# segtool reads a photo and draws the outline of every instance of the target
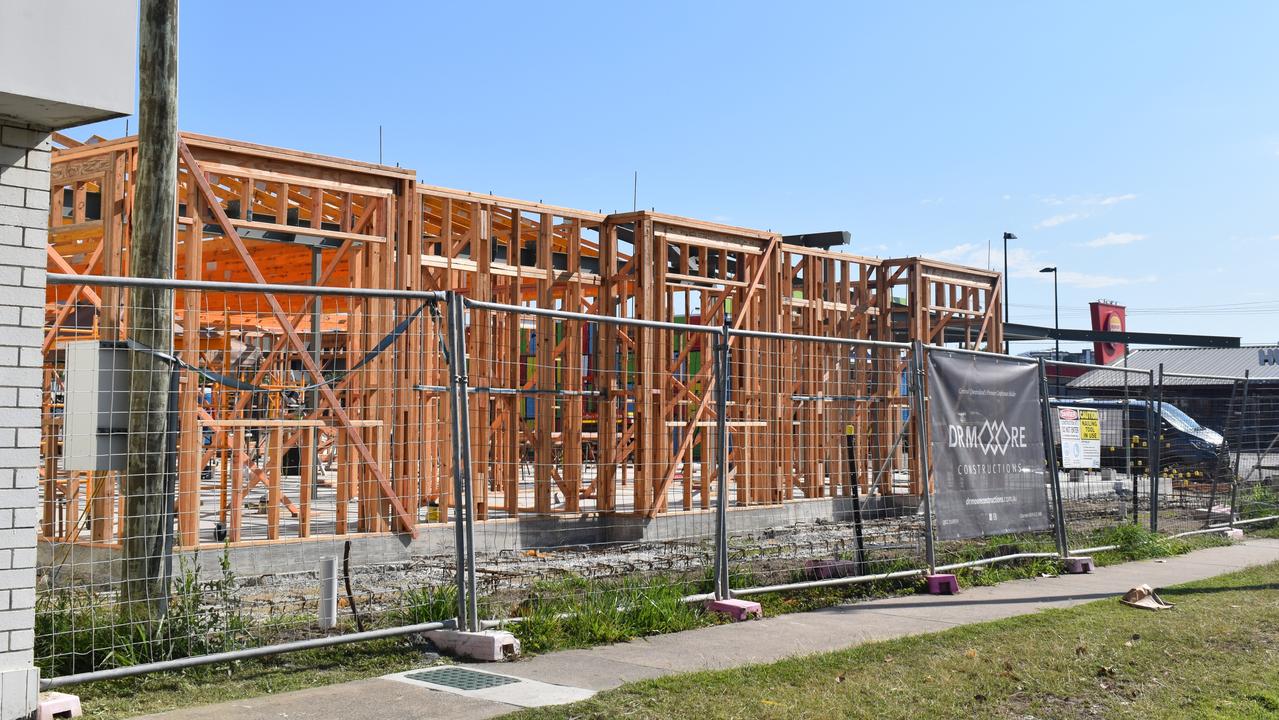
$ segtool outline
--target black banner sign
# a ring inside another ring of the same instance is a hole
[[[1050,529],[1048,506],[1037,364],[936,350],[929,353],[929,419],[931,435],[931,464],[934,480],[934,505],[940,539],[956,539]]]

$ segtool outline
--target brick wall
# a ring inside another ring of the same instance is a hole
[[[0,720],[28,717],[34,709],[39,673],[33,666],[35,578],[41,388],[41,345],[44,316],[47,222],[50,199],[50,145],[47,131],[0,121]]]

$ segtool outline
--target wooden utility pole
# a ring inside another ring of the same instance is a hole
[[[168,590],[166,568],[167,536],[173,504],[169,479],[168,432],[169,397],[173,366],[168,358],[173,352],[173,290],[136,287],[130,289],[127,337],[138,345],[164,354],[135,349],[131,354],[127,463],[123,491],[125,508],[122,531],[124,556],[124,599],[126,610],[136,618],[158,619],[166,611]],[[172,278],[176,223],[177,143],[177,0],[141,0],[139,46],[139,148],[129,275],[135,278]]]

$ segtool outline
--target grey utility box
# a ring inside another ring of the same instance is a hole
[[[124,471],[126,467],[130,371],[130,352],[124,343],[98,341],[71,342],[65,346],[66,362],[64,381],[64,418],[63,457],[65,469],[80,471]]]

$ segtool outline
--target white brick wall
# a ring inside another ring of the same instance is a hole
[[[47,131],[0,123],[0,720],[26,718],[34,711],[39,672],[33,667],[35,559],[38,496],[37,483],[41,371],[39,353],[42,332],[45,279],[50,145]]]

